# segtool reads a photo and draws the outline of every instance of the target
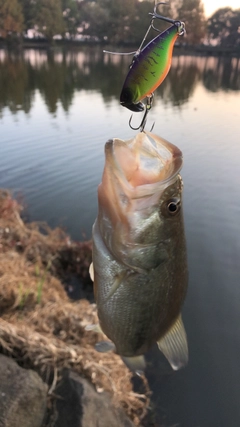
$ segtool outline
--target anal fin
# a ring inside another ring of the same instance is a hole
[[[180,314],[176,321],[169,331],[157,342],[159,348],[167,359],[174,370],[178,370],[186,365],[188,361],[188,349],[187,338],[184,326],[182,321],[181,314]]]
[[[143,355],[139,355],[141,356],[127,357],[121,356],[123,361],[130,370],[140,376],[142,375],[146,367],[146,363],[145,358]]]

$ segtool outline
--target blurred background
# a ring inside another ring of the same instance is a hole
[[[164,427],[238,427],[240,423],[240,340],[240,267],[240,200],[239,195],[240,119],[240,10],[234,1],[225,4],[196,0],[172,1],[158,9],[160,13],[186,22],[187,36],[179,39],[175,47],[170,73],[155,94],[153,107],[148,117],[147,130],[155,123],[154,132],[182,149],[184,160],[182,174],[184,185],[184,213],[189,265],[189,289],[183,312],[183,317],[189,340],[190,361],[187,368],[179,372],[172,372],[162,355],[154,348],[148,356],[147,374],[153,394],[152,399],[153,425]],[[0,186],[11,190],[26,205],[25,215],[28,220],[46,221],[52,227],[61,225],[74,240],[90,239],[92,225],[97,214],[97,187],[100,182],[104,163],[104,144],[111,137],[127,139],[136,135],[128,126],[130,112],[119,104],[119,96],[132,56],[103,54],[103,49],[130,51],[138,47],[149,25],[148,13],[153,11],[154,1],[121,0],[77,1],[71,0],[0,0]],[[133,126],[141,121],[141,113],[133,115]],[[159,22],[159,29],[165,29],[164,23]]]
[[[146,1],[134,0],[100,0],[96,1],[86,0],[0,0],[0,36],[10,44],[26,42],[33,39],[50,41],[57,40],[107,42],[114,44],[132,44],[141,42],[144,32],[150,23],[148,13],[153,11],[153,7],[157,1],[150,0]],[[179,42],[185,45],[198,45],[204,43],[204,45],[219,45],[233,49],[239,47],[239,32],[240,12],[238,0],[213,0],[209,1],[193,0],[171,0],[160,6],[163,15],[176,19],[180,19],[185,22],[188,34],[186,38]]]

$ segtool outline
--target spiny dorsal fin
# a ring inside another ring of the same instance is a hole
[[[186,365],[188,361],[188,349],[187,338],[184,326],[182,321],[181,314],[180,314],[176,321],[169,331],[166,334],[166,335],[157,342],[159,348],[167,359],[174,370],[178,370]]]

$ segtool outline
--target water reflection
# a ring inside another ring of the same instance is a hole
[[[201,80],[201,68],[197,58],[190,57],[186,56],[178,56],[173,58],[172,68],[167,79],[166,80],[164,85],[159,87],[159,91],[165,103],[169,102],[175,106],[180,106],[184,103],[187,102],[193,93],[198,81]]]
[[[113,56],[103,53],[100,49],[91,47],[80,51],[49,51],[27,50],[20,56],[14,56],[4,51],[0,51],[0,112],[7,106],[13,114],[20,109],[28,114],[34,103],[34,96],[36,89],[40,92],[50,113],[55,114],[59,102],[67,113],[71,106],[75,92],[83,90],[100,92],[105,102],[118,97],[131,59],[127,56]],[[175,106],[179,106],[188,101],[192,95],[198,81],[202,80],[206,89],[214,92],[220,89],[229,90],[240,90],[239,58],[226,58],[179,56],[174,56],[169,76],[157,92],[165,104],[170,103]]]
[[[227,57],[228,58],[206,58],[204,69],[202,75],[203,82],[206,88],[211,91],[215,92],[221,89],[228,90],[230,89],[235,91],[240,89],[240,75],[239,71],[240,67],[240,59]]]
[[[0,59],[0,113],[2,110],[2,108],[7,106],[13,114],[20,109],[24,110],[25,114],[29,112],[31,108],[33,100],[33,91],[32,82],[30,78],[30,70],[27,62],[23,60],[23,58],[14,57],[7,55]]]

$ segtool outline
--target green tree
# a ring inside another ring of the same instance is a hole
[[[37,3],[38,10],[36,18],[36,24],[38,27],[39,31],[43,33],[47,39],[52,40],[54,36],[59,34],[63,35],[65,31],[61,1],[62,0],[38,0],[38,5]]]
[[[30,29],[34,27],[36,14],[37,12],[37,0],[18,0],[21,5],[24,18],[24,28],[25,32]]]
[[[192,44],[200,44],[206,35],[206,21],[204,9],[203,5],[201,0],[180,0],[182,1],[173,0],[171,3],[171,7],[172,15],[174,19],[178,19],[185,22],[186,28],[186,37],[181,38],[181,42]]]
[[[18,0],[0,0],[0,33],[3,38],[10,36],[15,35],[23,31],[23,19],[22,8]]]
[[[112,43],[124,42],[133,43],[139,43],[150,22],[150,18],[148,13],[153,11],[154,2],[146,0],[141,2],[137,0],[99,0],[97,1],[83,2],[83,19],[86,24],[86,28],[85,33],[96,36],[103,40],[106,40]],[[164,4],[158,7],[158,13],[164,16],[169,16],[177,20],[181,20],[185,22],[187,31],[187,37],[181,39],[184,43],[195,44],[200,43],[206,35],[206,22],[203,5],[201,0],[171,0],[170,4]],[[156,26],[163,30],[170,25],[163,21],[155,22]]]
[[[150,24],[150,18],[149,13],[153,11],[153,2],[152,2],[145,0],[146,1],[138,2],[136,3],[136,7],[131,24],[131,41],[135,43],[133,44],[140,45],[144,35],[148,28]],[[149,38],[153,38],[156,34],[151,32],[149,37],[147,41],[149,41]]]
[[[225,7],[227,8],[222,8],[216,11],[208,20],[208,35],[209,41],[213,40],[219,44],[223,46],[230,46],[228,47],[236,46],[240,46],[240,34],[239,30],[240,16],[240,9],[233,10],[229,7]]]
[[[76,0],[61,0],[62,5],[63,17],[65,25],[65,29],[68,34],[72,37],[76,35],[80,21],[80,14],[78,6]]]
[[[86,28],[85,33],[90,35],[99,37],[102,40],[106,40],[112,43],[117,43],[121,41],[131,41],[132,33],[132,23],[136,13],[136,5],[138,2],[134,0],[100,0],[97,2],[85,2],[83,9],[83,13],[82,17]]]
[[[100,39],[104,39],[105,36],[109,35],[109,11],[103,7],[98,3],[94,2],[84,3],[82,10],[83,16],[83,22],[84,34],[92,36],[96,36],[100,38]]]

